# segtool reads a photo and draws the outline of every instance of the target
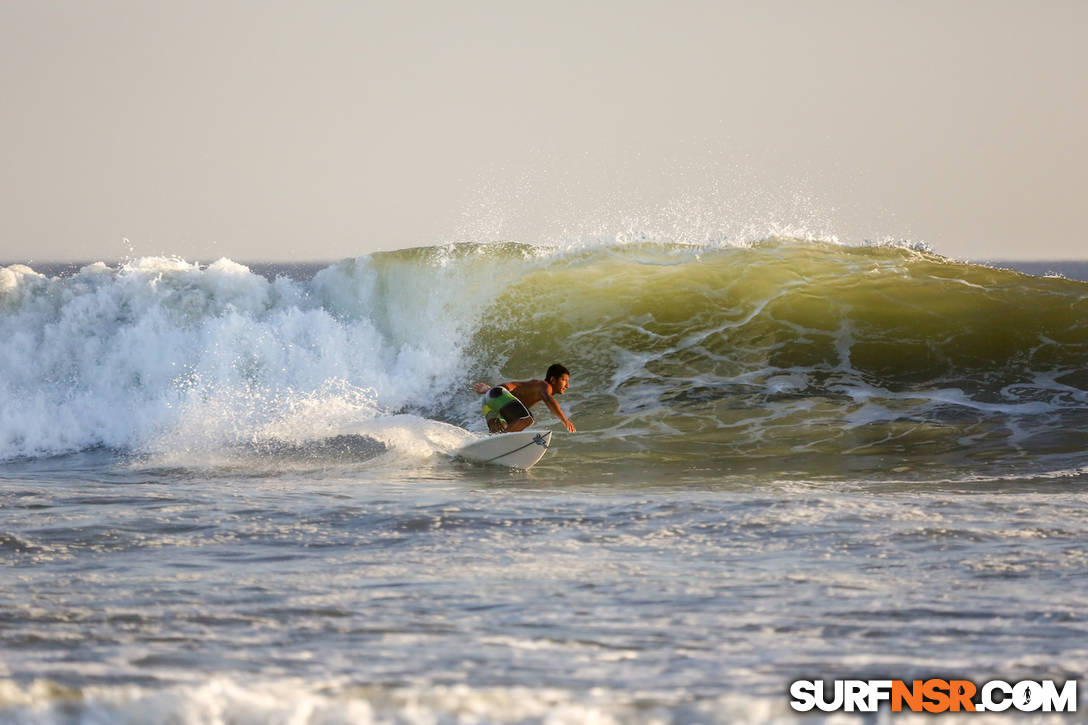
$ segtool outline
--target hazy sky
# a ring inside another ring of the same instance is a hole
[[[120,259],[130,255],[175,254],[193,260],[332,259],[399,247],[498,239],[537,242],[642,234],[676,239],[745,238],[775,232],[836,236],[846,242],[889,237],[925,241],[945,255],[972,258],[1085,258],[1088,250],[1082,213],[1088,178],[1088,1],[706,1],[395,2],[264,0],[0,0],[0,260]]]

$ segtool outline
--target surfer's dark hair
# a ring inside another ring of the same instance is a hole
[[[547,370],[545,378],[546,381],[560,377],[565,374],[569,376],[570,374],[569,370],[561,364],[555,363],[550,366]]]

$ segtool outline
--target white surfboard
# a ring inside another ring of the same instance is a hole
[[[521,431],[494,435],[467,444],[454,452],[454,456],[470,462],[499,465],[520,469],[528,469],[540,460],[550,445],[552,431]]]

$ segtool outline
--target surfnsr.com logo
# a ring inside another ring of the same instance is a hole
[[[883,703],[888,703],[893,712],[907,711],[933,713],[956,712],[1001,712],[1012,709],[1022,712],[1076,712],[1078,686],[1075,680],[1066,681],[1059,687],[1053,680],[1008,682],[994,679],[979,686],[967,680],[935,679],[907,681],[900,680],[835,680],[831,682],[804,680],[793,681],[790,686],[791,706],[795,711],[808,712],[815,708],[825,712],[841,710],[849,712],[877,712]]]

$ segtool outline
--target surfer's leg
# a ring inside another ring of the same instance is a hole
[[[486,419],[490,434],[502,433],[507,431],[507,423],[505,419],[504,411],[509,407],[510,402],[518,402],[507,389],[498,386],[489,390],[483,401],[482,411]]]
[[[526,428],[534,422],[533,417],[526,406],[506,389],[501,387],[496,387],[489,391],[484,401],[482,410],[487,420],[488,428],[491,434],[520,431]]]
[[[516,432],[524,429],[533,424],[534,420],[531,414],[522,402],[511,396],[510,402],[503,407],[500,412],[501,417],[506,421],[506,432]]]
[[[513,421],[507,425],[506,432],[517,432],[525,429],[534,423],[534,419],[530,416]]]

